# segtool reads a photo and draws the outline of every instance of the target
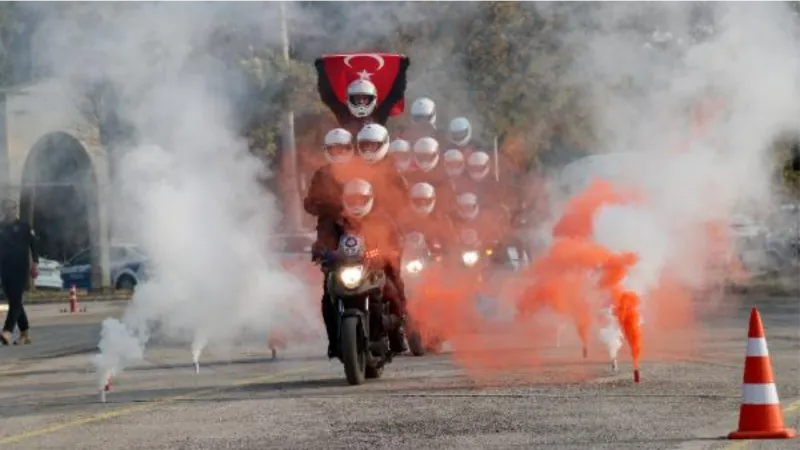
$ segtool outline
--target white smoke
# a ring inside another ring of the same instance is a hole
[[[94,360],[101,386],[109,377],[142,360],[147,344],[155,334],[161,340],[187,343],[187,356],[197,360],[206,344],[228,349],[244,337],[258,337],[265,343],[267,334],[281,327],[319,328],[317,307],[297,310],[298,304],[311,306],[310,297],[316,293],[282,267],[269,239],[281,219],[278,202],[260,183],[268,174],[263,161],[251,155],[246,141],[240,137],[230,101],[220,84],[240,83],[204,52],[204,45],[217,28],[220,14],[239,24],[269,23],[273,18],[252,13],[276,13],[277,9],[256,9],[244,14],[235,8],[221,9],[216,5],[186,7],[174,4],[92,5],[72,10],[66,19],[49,14],[40,44],[40,55],[56,76],[71,78],[78,87],[104,78],[116,85],[121,103],[120,112],[135,128],[138,144],[126,150],[119,164],[120,170],[109,192],[121,206],[114,209],[115,223],[124,225],[147,254],[149,279],[138,285],[134,296],[120,320],[106,319],[101,334],[100,353]],[[77,88],[73,98],[83,94]]]
[[[604,206],[594,215],[593,240],[617,252],[634,251],[640,258],[624,285],[641,295],[643,314],[648,315],[647,297],[667,273],[689,287],[701,288],[711,280],[703,261],[714,254],[705,227],[715,224],[728,225],[735,214],[756,215],[774,204],[774,161],[770,149],[783,132],[800,132],[800,50],[797,19],[784,3],[715,4],[652,3],[644,4],[596,4],[570,17],[572,31],[562,38],[577,50],[570,82],[589,93],[593,101],[595,123],[601,139],[595,151],[618,154],[584,173],[608,179],[622,187],[634,187],[644,195],[644,204]],[[722,101],[722,107],[703,136],[692,129],[692,107],[709,94]],[[601,331],[601,338],[615,355],[621,333],[611,325]],[[588,182],[569,176],[560,183]]]

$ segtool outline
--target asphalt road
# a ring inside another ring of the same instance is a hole
[[[526,364],[526,349],[516,349],[519,363],[493,376],[471,377],[448,355],[397,358],[381,379],[356,388],[345,385],[341,364],[322,358],[323,344],[290,349],[273,361],[264,345],[242,346],[234,354],[206,356],[199,374],[195,374],[187,347],[157,346],[148,350],[148,362],[117,377],[105,404],[100,403],[88,357],[97,343],[100,320],[121,313],[122,304],[89,304],[89,312],[76,315],[60,314],[56,304],[31,307],[36,342],[31,346],[0,348],[0,448],[35,449],[430,449],[542,448],[551,449],[800,449],[800,441],[730,441],[720,438],[736,428],[747,330],[747,304],[731,317],[710,322],[702,335],[679,335],[649,352],[645,347],[641,384],[633,384],[630,366],[624,359],[616,376],[598,350],[584,361],[574,340],[565,338],[560,348],[548,347],[539,363]],[[764,320],[772,362],[787,424],[800,430],[800,299],[776,298],[757,301]],[[690,354],[670,350],[687,347],[687,338],[695,351]]]

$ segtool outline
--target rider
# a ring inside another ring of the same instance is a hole
[[[414,170],[413,163],[413,158],[410,145],[408,141],[401,139],[397,139],[391,142],[388,152],[396,167],[401,174],[405,174]]]
[[[407,176],[411,185],[421,182],[427,183],[433,186],[443,205],[452,206],[455,197],[443,164],[439,164],[440,158],[438,141],[431,137],[424,137],[416,141],[412,150],[415,163],[418,170]]]
[[[358,133],[356,137],[356,148],[361,160],[357,172],[357,176],[367,181],[375,189],[376,207],[396,219],[395,215],[409,203],[408,185],[393,162],[387,158],[390,142],[389,134],[386,128],[378,124],[366,124]]]
[[[453,222],[446,209],[437,199],[436,189],[430,183],[420,182],[412,186],[410,192],[412,213],[404,215],[401,227],[405,234],[420,232],[431,246],[433,252],[449,249],[450,241],[454,234]]]
[[[456,213],[453,219],[454,225],[461,241],[464,242],[465,231],[472,230],[477,234],[477,238],[482,246],[489,246],[500,240],[506,230],[499,226],[503,218],[503,212],[502,208],[496,205],[481,205],[477,195],[471,192],[465,192],[459,194],[456,199]]]
[[[352,117],[343,117],[339,118],[341,125],[353,134],[357,133],[365,124],[377,121],[372,116],[376,111],[378,95],[377,90],[374,84],[368,80],[362,79],[358,79],[350,83],[347,90],[347,107]],[[386,115],[388,121],[388,111]]]
[[[464,174],[466,163],[465,157],[459,149],[451,148],[444,153],[443,158],[443,162],[445,173],[446,173],[452,190],[456,193],[464,192],[469,190],[471,184],[468,180],[468,176]]]
[[[436,127],[436,105],[430,98],[422,97],[414,101],[412,105],[410,114],[412,123],[403,133],[403,138],[410,142],[415,142],[421,138],[429,136],[439,140],[440,134]]]
[[[400,277],[401,263],[402,234],[395,220],[386,211],[375,208],[378,198],[369,182],[363,179],[357,178],[346,183],[343,192],[344,212],[341,223],[341,231],[361,234],[369,250],[377,250],[379,256],[382,260],[387,277],[387,281],[385,285],[384,295],[391,304],[393,312],[400,318],[401,325],[390,335],[390,346],[392,351],[396,353],[402,353],[406,351],[404,326],[406,305],[403,282]],[[331,319],[335,319],[329,316],[326,321]]]
[[[343,207],[342,200],[344,172],[352,170],[354,150],[352,143],[352,136],[348,131],[341,128],[337,128],[330,131],[325,135],[323,149],[324,155],[328,163],[317,170],[313,175],[304,204],[304,208],[307,213],[317,218],[317,239],[313,246],[312,257],[316,260],[321,254],[323,250],[331,250],[336,248],[338,244],[338,236],[337,223],[340,219]],[[336,339],[336,330],[330,327],[330,321],[326,320],[326,327],[329,338],[328,356],[333,358],[336,353],[335,345]],[[331,303],[328,296],[327,285],[323,280],[323,296],[321,301],[323,318],[327,317],[327,310]]]
[[[346,129],[336,128],[327,133],[324,138],[323,152],[328,163],[319,168],[312,177],[306,198],[304,200],[304,208],[307,213],[317,218],[317,246],[328,249],[334,248],[339,244],[336,240],[335,223],[339,219],[342,209],[341,200],[342,186],[347,172],[354,170],[353,158],[354,152],[352,136]]]
[[[472,126],[468,119],[464,117],[455,117],[449,124],[447,136],[450,143],[450,147],[458,149],[463,153],[465,158],[469,158],[472,152],[483,149],[483,147],[474,141],[473,138]]]

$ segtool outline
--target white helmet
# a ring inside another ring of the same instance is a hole
[[[434,138],[428,137],[423,137],[415,142],[413,149],[414,159],[418,168],[424,172],[430,172],[437,165],[439,158],[438,143]]]
[[[476,181],[480,181],[486,177],[490,169],[489,162],[490,157],[487,153],[480,151],[476,151],[470,155],[467,161],[467,171],[470,177],[471,178]]]
[[[460,217],[465,220],[471,220],[477,217],[479,211],[478,200],[476,194],[469,192],[461,193],[457,198],[457,212]]]
[[[420,122],[424,121],[428,122],[432,125],[435,125],[436,115],[435,103],[429,98],[425,97],[421,97],[414,101],[411,108],[411,117],[414,122]]]
[[[357,135],[356,140],[356,146],[361,157],[369,164],[374,164],[380,161],[387,155],[389,146],[389,135],[387,129],[380,124],[371,123],[364,126]]]
[[[343,191],[343,204],[346,211],[349,215],[359,218],[363,217],[371,212],[374,202],[373,188],[370,183],[362,179],[353,179],[345,184]]]
[[[364,79],[358,79],[350,83],[347,89],[347,105],[350,111],[355,117],[362,118],[369,116],[375,110],[377,103],[377,89],[373,83]]]
[[[343,164],[350,161],[354,153],[352,142],[352,137],[351,133],[344,129],[340,128],[336,128],[331,130],[325,135],[323,149],[325,157],[329,163],[336,164]]]
[[[464,117],[457,117],[450,122],[449,129],[449,137],[452,143],[453,143],[460,147],[465,146],[470,140],[472,131],[470,122]]]
[[[444,167],[448,176],[453,177],[458,177],[463,173],[465,165],[465,159],[463,153],[457,149],[449,149],[444,154]]]
[[[410,169],[413,155],[412,154],[410,145],[408,141],[401,139],[397,139],[392,141],[387,152],[392,158],[396,167],[400,172],[404,172]]]
[[[421,215],[426,216],[430,214],[435,206],[436,196],[434,187],[428,183],[421,182],[414,185],[411,189],[410,194],[412,205],[415,211]]]

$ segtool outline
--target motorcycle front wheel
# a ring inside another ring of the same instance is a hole
[[[425,356],[425,350],[420,333],[416,330],[412,330],[408,335],[408,345],[411,352],[414,356]]]
[[[341,352],[346,378],[349,385],[359,385],[365,382],[366,362],[366,350],[363,345],[363,329],[359,317],[352,316],[343,318],[341,325]]]

